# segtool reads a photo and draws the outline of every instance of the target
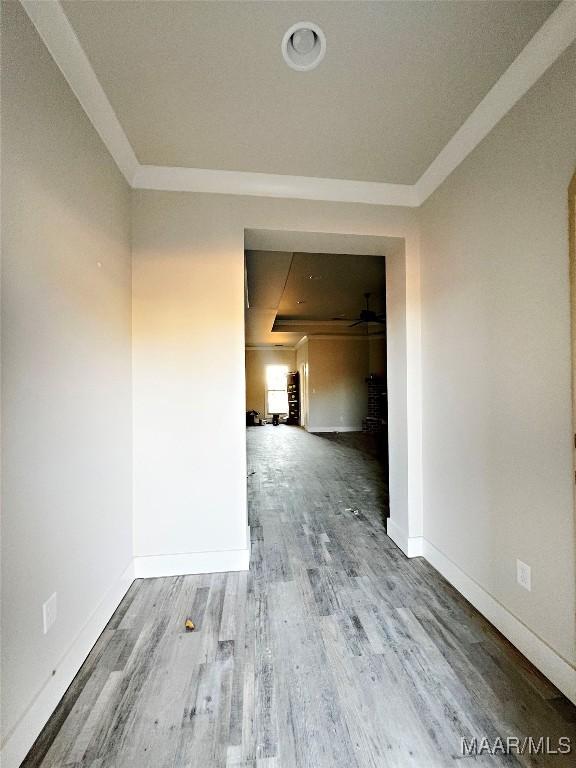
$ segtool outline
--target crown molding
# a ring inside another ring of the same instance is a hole
[[[309,335],[304,335],[296,344],[294,348],[296,349],[294,350],[298,350],[305,344],[309,341]]]
[[[315,340],[334,340],[336,339],[342,341],[359,341],[366,342],[376,337],[376,334],[363,335],[359,334],[351,334],[333,333],[329,334],[325,333],[311,333],[306,336],[308,342]],[[379,333],[377,338],[383,338]]]
[[[563,0],[478,105],[416,183],[412,185],[207,169],[141,165],[79,41],[58,0],[19,0],[96,130],[131,187],[146,190],[210,193],[410,207],[419,207],[463,161],[576,38],[576,1]]]
[[[245,345],[245,351],[264,351],[268,352],[273,351],[277,352],[292,351],[296,351],[296,346],[292,345],[284,345],[278,346],[274,344],[269,345],[261,344],[259,345]]]
[[[321,327],[348,327],[352,319],[347,319],[337,318],[339,319],[327,320],[316,320],[278,319],[274,322],[277,326],[288,327],[299,327],[303,325],[314,327],[318,326]]]
[[[563,0],[539,29],[512,63],[482,100],[424,173],[415,185],[419,204],[423,203],[480,143],[519,100],[559,57],[576,38],[576,2],[572,0]]]
[[[169,191],[214,193],[282,198],[288,198],[410,207],[417,207],[419,203],[415,186],[372,182],[234,171],[142,165],[136,171],[132,186],[137,189]]]
[[[20,0],[23,7],[39,34],[47,48],[118,167],[130,185],[139,164],[133,149],[61,5],[59,1]]]

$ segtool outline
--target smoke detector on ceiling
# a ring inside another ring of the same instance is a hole
[[[326,38],[322,30],[315,24],[311,22],[300,22],[290,27],[285,34],[282,41],[282,53],[287,64],[292,68],[299,71],[307,71],[316,67],[323,60],[326,50]]]

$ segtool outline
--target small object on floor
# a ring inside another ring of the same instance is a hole
[[[359,510],[357,509],[353,509],[352,511],[355,516],[358,516],[359,514]]]
[[[195,630],[195,626],[191,619],[186,619],[185,624],[185,628],[187,632],[191,632]]]
[[[246,426],[255,426],[259,424],[260,418],[260,413],[254,410],[246,412]]]
[[[272,425],[274,426],[278,426],[279,424],[279,414],[273,414],[272,421]]]

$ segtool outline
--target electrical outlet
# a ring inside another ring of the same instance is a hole
[[[531,591],[531,567],[517,558],[517,583],[528,591]]]
[[[46,635],[56,620],[57,612],[57,593],[53,593],[43,605],[42,607],[43,625],[43,631]]]

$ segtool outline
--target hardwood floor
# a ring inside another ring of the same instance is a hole
[[[490,766],[575,766],[576,709],[421,558],[407,560],[384,533],[383,520],[387,496],[379,463],[357,437],[321,438],[292,427],[268,427],[248,429],[250,523],[253,549],[250,572],[140,580],[133,585],[27,759],[25,768],[170,768],[385,768],[442,768],[456,764]],[[549,737],[553,747],[560,736],[572,737],[572,755],[461,756],[461,738],[504,737]],[[197,631],[186,634],[183,623],[189,615],[197,625]]]

